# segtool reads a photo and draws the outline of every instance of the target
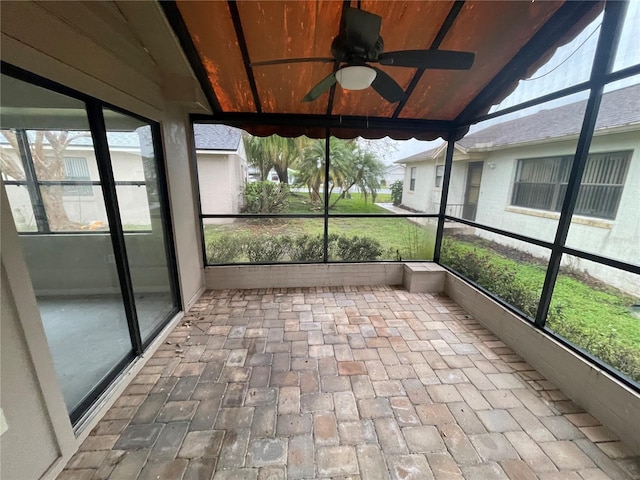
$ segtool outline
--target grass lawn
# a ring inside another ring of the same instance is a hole
[[[640,381],[640,319],[634,316],[629,309],[632,304],[639,303],[638,299],[602,284],[590,284],[586,277],[561,271],[555,286],[547,326],[564,337],[627,374],[636,381]],[[546,265],[513,260],[489,248],[485,243],[480,244],[454,239],[458,254],[462,251],[487,258],[501,270],[514,272],[513,283],[518,282],[534,293],[535,299],[539,298],[546,272]],[[484,279],[481,285],[490,291],[505,290],[501,284],[493,285],[491,280]],[[447,256],[443,246],[443,256]],[[514,306],[523,309],[519,304]]]
[[[329,233],[350,237],[369,237],[379,242],[383,250],[379,260],[413,259],[432,260],[435,237],[435,222],[431,225],[419,225],[404,218],[329,218]],[[222,236],[276,237],[286,235],[291,237],[324,235],[324,220],[320,218],[302,218],[300,219],[236,219],[233,223],[205,225],[205,243],[212,246],[218,242]],[[340,199],[330,213],[368,214],[373,213],[388,213],[390,212],[372,203],[370,195],[366,204],[361,194],[352,194],[350,198]],[[312,204],[307,193],[295,192],[292,196],[287,213],[312,213],[323,214],[322,206]],[[248,262],[246,256],[238,254],[231,262]],[[377,201],[386,202],[390,201],[390,194],[377,196]],[[334,202],[339,196],[334,193],[330,202]]]

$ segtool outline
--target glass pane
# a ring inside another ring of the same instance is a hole
[[[516,308],[531,318],[535,318],[546,273],[550,250],[456,222],[446,222],[441,253],[441,263],[451,268]]]
[[[454,155],[447,209],[448,214],[505,230],[548,241],[554,240],[569,173],[576,147],[586,105],[586,92],[562,99],[561,105],[556,101],[483,122],[473,126],[469,134],[457,143],[459,148]]]
[[[324,242],[323,238],[324,220],[304,218],[254,219],[231,218],[227,219],[204,219],[203,224],[207,264],[253,263],[322,262],[324,253]]]
[[[640,75],[623,82],[617,82],[607,85],[603,96],[589,153],[567,239],[567,245],[573,248],[636,264],[640,263],[640,209],[640,132],[638,128],[640,88]],[[625,86],[629,80],[633,80],[635,85]]]
[[[528,77],[519,81],[517,86],[513,92],[498,104],[492,107],[491,112],[498,111],[572,86],[589,80],[604,13],[601,13],[589,24],[569,43],[559,47],[545,63],[534,71],[529,72]]]
[[[172,279],[173,272],[167,256],[167,250],[173,246],[168,245],[165,235],[165,228],[169,227],[162,206],[166,200],[162,195],[159,171],[160,166],[154,150],[151,126],[129,116],[104,109],[108,143],[115,180],[121,219],[126,234],[125,241],[135,300],[137,316],[143,342],[151,338],[154,331],[169,320],[177,305]]]
[[[633,1],[628,3],[628,8],[623,27],[614,63],[614,71],[623,69],[640,63],[640,47],[637,40],[640,36],[640,2]]]
[[[432,260],[437,226],[437,218],[416,218],[330,218],[329,223],[329,256],[331,261],[376,261],[389,260],[393,261],[410,260]]]
[[[556,283],[546,325],[550,329],[636,381],[640,383],[640,276],[600,264],[568,255],[563,255],[561,271]]]
[[[43,212],[36,195],[30,195],[26,186],[6,185],[18,230],[32,230],[40,224],[40,233],[46,233],[46,224],[54,231],[78,231],[73,235],[21,235],[20,239],[61,390],[69,412],[74,412],[87,399],[98,393],[97,388],[132,352],[131,344],[110,236],[100,231],[107,228],[101,188],[88,185],[38,184],[31,180],[32,192],[39,192],[46,208]],[[4,154],[8,149],[14,162],[6,162],[7,156],[3,155],[3,179],[18,178],[27,184],[28,180],[24,170],[25,158],[17,162],[20,152],[16,140],[18,136],[28,141],[37,182],[95,179],[95,157],[88,132],[88,123],[84,103],[3,75],[0,84],[2,134],[0,140]],[[35,209],[44,214],[36,222],[33,218]]]
[[[37,232],[38,228],[34,214],[32,205],[27,187],[23,185],[5,185],[6,190],[16,226],[17,232]]]

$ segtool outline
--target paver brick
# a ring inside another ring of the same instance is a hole
[[[377,438],[373,420],[362,420],[358,421],[338,422],[338,428],[341,444],[356,445],[366,443],[377,443]]]
[[[395,419],[391,418],[375,418],[374,423],[378,439],[380,445],[386,454],[400,454],[409,453],[405,439]]]
[[[286,464],[287,456],[287,442],[280,438],[271,439],[259,438],[250,441],[247,454],[247,465],[257,467],[269,465],[282,465]]]
[[[626,479],[640,477],[637,455],[517,355],[511,349],[444,295],[413,294],[391,287],[320,287],[316,288],[207,291],[195,305],[187,322],[176,328],[137,375],[72,458],[58,480],[97,480],[175,478],[186,480],[237,479],[268,480],[334,478],[342,480],[371,479],[406,479],[496,478],[557,480]]]
[[[316,452],[316,462],[318,470],[318,474],[323,477],[335,477],[341,475],[358,474],[358,464],[356,454],[354,447],[348,446],[328,446],[318,448]]]
[[[387,480],[390,478],[383,455],[378,445],[358,445],[356,449],[357,456],[359,463],[359,467],[361,474],[362,480]]]

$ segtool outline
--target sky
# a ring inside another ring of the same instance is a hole
[[[520,81],[518,87],[498,105],[492,107],[491,112],[506,108],[582,82],[588,79],[602,21],[601,14],[571,42],[557,50],[550,60],[527,79]],[[640,5],[640,0],[632,0],[629,5],[614,66],[616,70],[640,63]],[[383,160],[388,163],[428,150],[440,144],[442,140],[427,142],[412,139],[405,141],[395,141],[395,149]],[[542,109],[552,108],[586,98],[586,93],[547,103],[525,111],[499,118],[472,127],[471,131],[485,128],[491,124],[525,115],[530,115]],[[616,89],[640,82],[640,76],[635,76],[616,83],[610,89]]]

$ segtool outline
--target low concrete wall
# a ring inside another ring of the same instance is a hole
[[[327,286],[393,285],[401,285],[403,281],[403,270],[404,264],[393,262],[381,263],[351,263],[272,265],[247,265],[208,267],[205,270],[205,284],[207,289],[243,289],[266,288],[285,288]]]
[[[445,282],[445,292],[450,298],[467,311],[549,380],[554,383],[571,399],[599,420],[635,451],[640,453],[640,438],[637,419],[640,419],[640,396],[602,370],[589,364],[573,352],[495,302],[483,293],[451,274],[447,274]]]

